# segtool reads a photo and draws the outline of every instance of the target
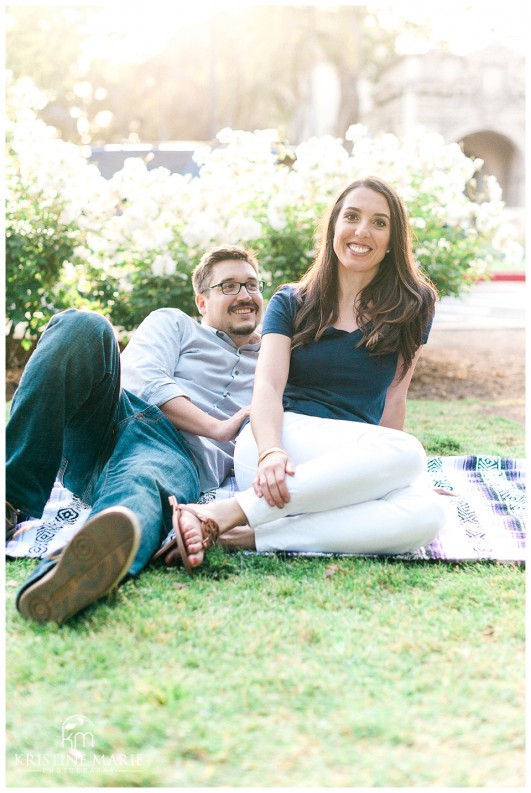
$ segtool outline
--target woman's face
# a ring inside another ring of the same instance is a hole
[[[391,233],[391,221],[389,205],[386,198],[380,193],[366,187],[357,187],[347,194],[341,207],[334,230],[333,249],[340,263],[347,271],[367,275],[369,282],[377,274],[380,264],[389,248]]]

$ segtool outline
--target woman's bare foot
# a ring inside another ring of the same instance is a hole
[[[205,521],[212,520],[218,524],[220,535],[238,526],[245,524],[247,519],[235,498],[231,498],[209,505],[205,508],[201,505],[181,505],[180,516],[180,523],[182,535],[188,555],[188,559],[192,567],[197,567],[202,564],[205,552],[203,544],[204,537],[201,528],[201,520]]]
[[[248,550],[256,550],[255,537],[255,532],[249,525],[239,526],[229,530],[220,536],[219,543],[222,548],[227,551]]]
[[[219,545],[226,551],[251,550],[256,550],[255,537],[255,531],[246,525],[233,528],[221,535],[219,539]],[[182,564],[180,550],[174,546],[164,557],[164,564],[169,567],[178,566]]]
[[[193,567],[197,567],[201,565],[204,559],[205,550],[203,546],[204,536],[201,527],[201,520],[205,521],[213,517],[205,512],[198,510],[196,504],[191,508],[195,511],[193,513],[187,509],[181,509],[180,514],[180,523],[183,540],[187,551],[189,563]]]

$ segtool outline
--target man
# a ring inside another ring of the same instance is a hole
[[[40,517],[56,478],[91,506],[90,519],[61,552],[42,560],[17,593],[17,608],[25,617],[42,622],[63,622],[116,587],[126,574],[137,575],[150,560],[171,528],[170,495],[182,503],[195,502],[202,490],[218,486],[231,470],[233,440],[248,413],[260,337],[256,330],[262,315],[263,304],[257,262],[251,252],[235,245],[213,249],[204,255],[193,275],[196,306],[203,317],[201,324],[177,309],[156,309],[137,329],[122,356],[122,378],[118,346],[110,322],[96,313],[68,310],[53,317],[27,365],[14,399],[6,437],[7,466],[6,493],[13,526],[23,513]]]

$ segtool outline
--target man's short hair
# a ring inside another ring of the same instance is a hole
[[[199,294],[205,290],[210,284],[212,269],[217,263],[228,260],[239,260],[247,262],[253,267],[258,275],[259,273],[259,266],[254,252],[250,249],[235,245],[236,246],[218,246],[206,252],[202,257],[199,263],[194,270],[192,276],[192,282],[195,294]]]

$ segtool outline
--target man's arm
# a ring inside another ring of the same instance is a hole
[[[121,355],[122,379],[122,386],[150,404],[159,405],[177,396],[188,395],[182,384],[175,376],[179,363],[183,347],[184,339],[189,331],[191,319],[178,310],[166,308],[153,311],[146,317],[135,331]]]
[[[216,440],[222,442],[226,442],[234,439],[243,422],[250,412],[250,406],[243,407],[228,419],[221,420],[209,415],[191,402],[187,397],[180,396],[169,400],[160,406],[160,408],[177,429]]]
[[[158,405],[177,429],[220,442],[227,442],[234,438],[250,410],[249,406],[239,407],[234,397],[225,394],[231,375],[229,363],[225,373],[218,363],[223,351],[215,342],[210,343],[211,334],[202,332],[197,336],[199,326],[189,317],[174,309],[160,309],[151,313],[139,326],[122,355],[122,385],[149,403]],[[247,393],[241,391],[241,398],[250,400],[252,384]],[[213,371],[216,379],[207,381],[207,372]],[[220,412],[215,406],[222,401],[225,408]],[[217,418],[211,413],[217,413],[222,418]]]

